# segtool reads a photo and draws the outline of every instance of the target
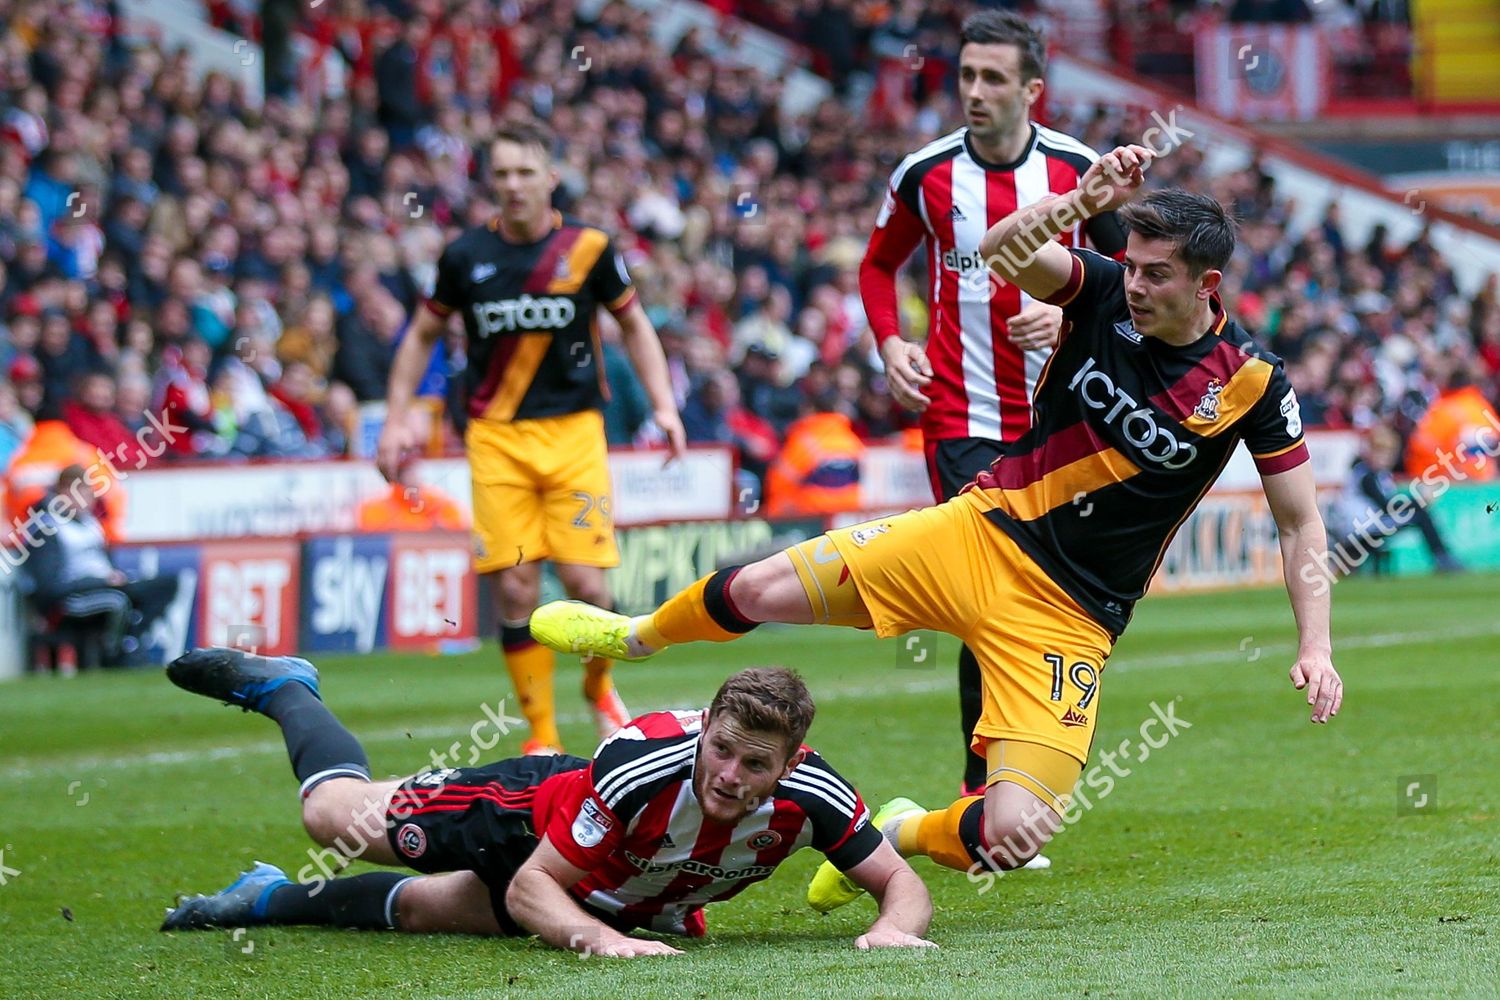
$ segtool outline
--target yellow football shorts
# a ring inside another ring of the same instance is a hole
[[[876,633],[885,638],[917,629],[934,629],[958,636],[974,651],[982,673],[983,709],[973,735],[973,749],[988,758],[987,745],[998,740],[1035,744],[1068,754],[1082,767],[1087,761],[1099,707],[1102,669],[1113,645],[1110,633],[1086,614],[1006,533],[984,519],[985,500],[972,490],[940,505],[827,532],[827,538],[843,561]],[[806,586],[818,540],[812,541],[806,560],[794,551],[791,558]],[[847,608],[826,592],[821,598],[834,613]],[[1004,778],[994,773],[1000,762],[990,759],[990,783]],[[1050,790],[1058,795],[1071,792],[1071,784]],[[821,585],[826,591],[839,581],[831,578]],[[820,596],[810,589],[816,613]],[[838,623],[863,624],[846,618]]]
[[[612,567],[619,563],[611,510],[611,487],[602,414],[593,409],[563,416],[511,421],[471,420],[464,436],[471,471],[476,571],[486,573],[542,558],[569,564]]]

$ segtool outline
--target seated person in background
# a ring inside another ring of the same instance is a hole
[[[26,534],[34,545],[26,567],[35,585],[33,601],[44,614],[77,617],[104,615],[108,617],[101,651],[105,664],[136,665],[146,662],[146,635],[176,597],[178,582],[174,575],[130,581],[111,561],[104,530],[94,510],[98,500],[82,466],[74,464],[63,469],[52,492],[37,507],[35,527]]]
[[[1437,568],[1444,572],[1463,571],[1463,565],[1448,549],[1425,505],[1414,501],[1406,504],[1395,503],[1400,491],[1392,473],[1400,458],[1400,441],[1395,431],[1385,425],[1376,425],[1365,439],[1360,455],[1353,464],[1329,522],[1331,547],[1336,542],[1340,552],[1347,554],[1379,549],[1387,539],[1406,527],[1416,527],[1427,543]]]

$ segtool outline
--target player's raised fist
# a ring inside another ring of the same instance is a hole
[[[1144,173],[1156,156],[1152,151],[1140,145],[1118,146],[1092,164],[1080,182],[1079,196],[1085,208],[1093,215],[1119,208],[1130,200],[1144,185]]]

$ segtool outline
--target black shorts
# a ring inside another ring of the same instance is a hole
[[[926,442],[924,449],[931,484],[937,502],[941,503],[954,497],[981,472],[986,471],[1001,454],[1005,445],[993,439],[966,437]]]
[[[480,767],[421,772],[405,781],[393,795],[386,819],[389,841],[397,857],[412,869],[427,874],[467,870],[475,872],[488,887],[496,919],[506,934],[526,934],[508,915],[504,898],[511,879],[539,843],[540,836],[533,826],[533,804],[537,786],[553,775],[589,767],[590,760],[567,755],[515,757]]]

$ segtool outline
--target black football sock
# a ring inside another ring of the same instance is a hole
[[[281,727],[293,770],[301,785],[303,799],[318,784],[332,777],[355,777],[370,780],[368,759],[360,743],[306,686],[290,680],[272,694],[263,711]]]
[[[401,886],[415,876],[392,872],[379,871],[304,884],[294,883],[272,890],[260,922],[268,924],[306,924],[378,930],[399,928],[398,898]]]
[[[970,744],[973,732],[982,712],[982,680],[977,658],[966,644],[961,649],[958,672],[958,680],[963,748],[965,763],[963,780],[965,789],[984,789],[986,777],[986,760],[972,751]]]

